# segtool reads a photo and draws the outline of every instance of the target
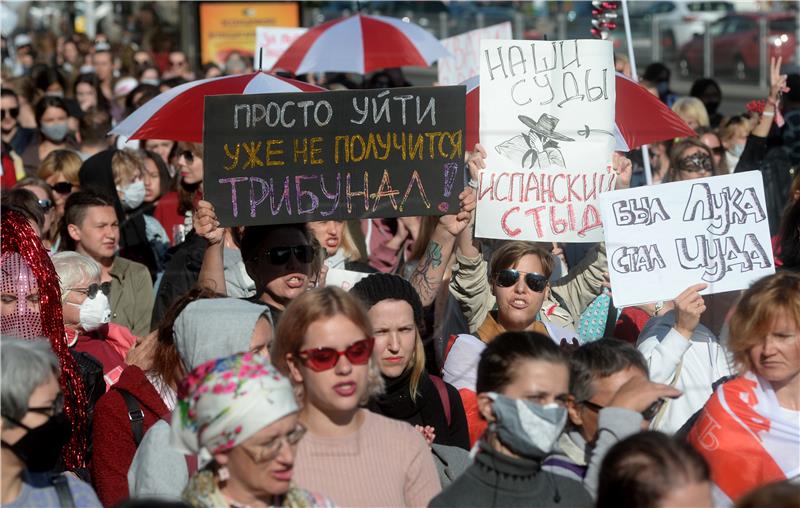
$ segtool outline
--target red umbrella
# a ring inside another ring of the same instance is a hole
[[[220,77],[193,81],[171,89],[153,98],[135,111],[112,130],[111,134],[123,135],[133,139],[165,139],[201,143],[203,138],[204,97],[214,95],[239,94],[254,94],[288,92],[308,92],[325,91],[325,89],[308,83],[277,76],[264,72],[255,72],[250,74]]]
[[[417,25],[394,18],[358,14],[351,17],[333,20],[310,29],[287,49],[274,65],[272,69],[288,70],[296,74],[304,74],[310,72],[349,72],[361,74],[384,68],[411,66],[428,67],[440,58],[451,55],[447,49],[431,34]]]
[[[697,135],[683,120],[656,97],[639,84],[622,74],[617,73],[615,83],[616,88],[615,125],[616,150],[626,152],[650,143],[680,137],[692,137]],[[466,86],[466,135],[467,147],[471,149],[478,142],[479,120],[479,77],[475,76],[461,83]]]

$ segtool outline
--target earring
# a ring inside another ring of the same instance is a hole
[[[228,470],[226,466],[221,466],[217,471],[218,480],[221,482],[226,482],[230,479],[230,475]]]

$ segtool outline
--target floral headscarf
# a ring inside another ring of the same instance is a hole
[[[171,423],[173,444],[185,454],[199,454],[201,463],[208,461],[213,454],[230,450],[266,426],[298,410],[290,382],[273,367],[266,358],[250,353],[239,353],[234,355],[204,363],[189,373],[179,387],[177,404]]]

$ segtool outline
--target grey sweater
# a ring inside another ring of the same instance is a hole
[[[592,499],[579,482],[542,470],[540,460],[511,457],[494,450],[484,442],[479,443],[480,448],[472,465],[450,485],[430,502],[429,508],[452,507],[512,508],[516,507],[535,508],[540,507],[577,508],[594,506]]]

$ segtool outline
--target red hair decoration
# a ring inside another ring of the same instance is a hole
[[[17,253],[28,266],[35,279],[39,292],[39,302],[42,336],[49,339],[53,351],[59,360],[60,368],[60,383],[64,398],[64,410],[72,425],[72,436],[63,451],[64,464],[69,471],[85,467],[85,457],[88,439],[88,425],[87,398],[77,362],[71,355],[65,336],[58,275],[48,254],[32,227],[22,215],[16,212],[4,210],[1,222],[0,237],[3,253]]]

